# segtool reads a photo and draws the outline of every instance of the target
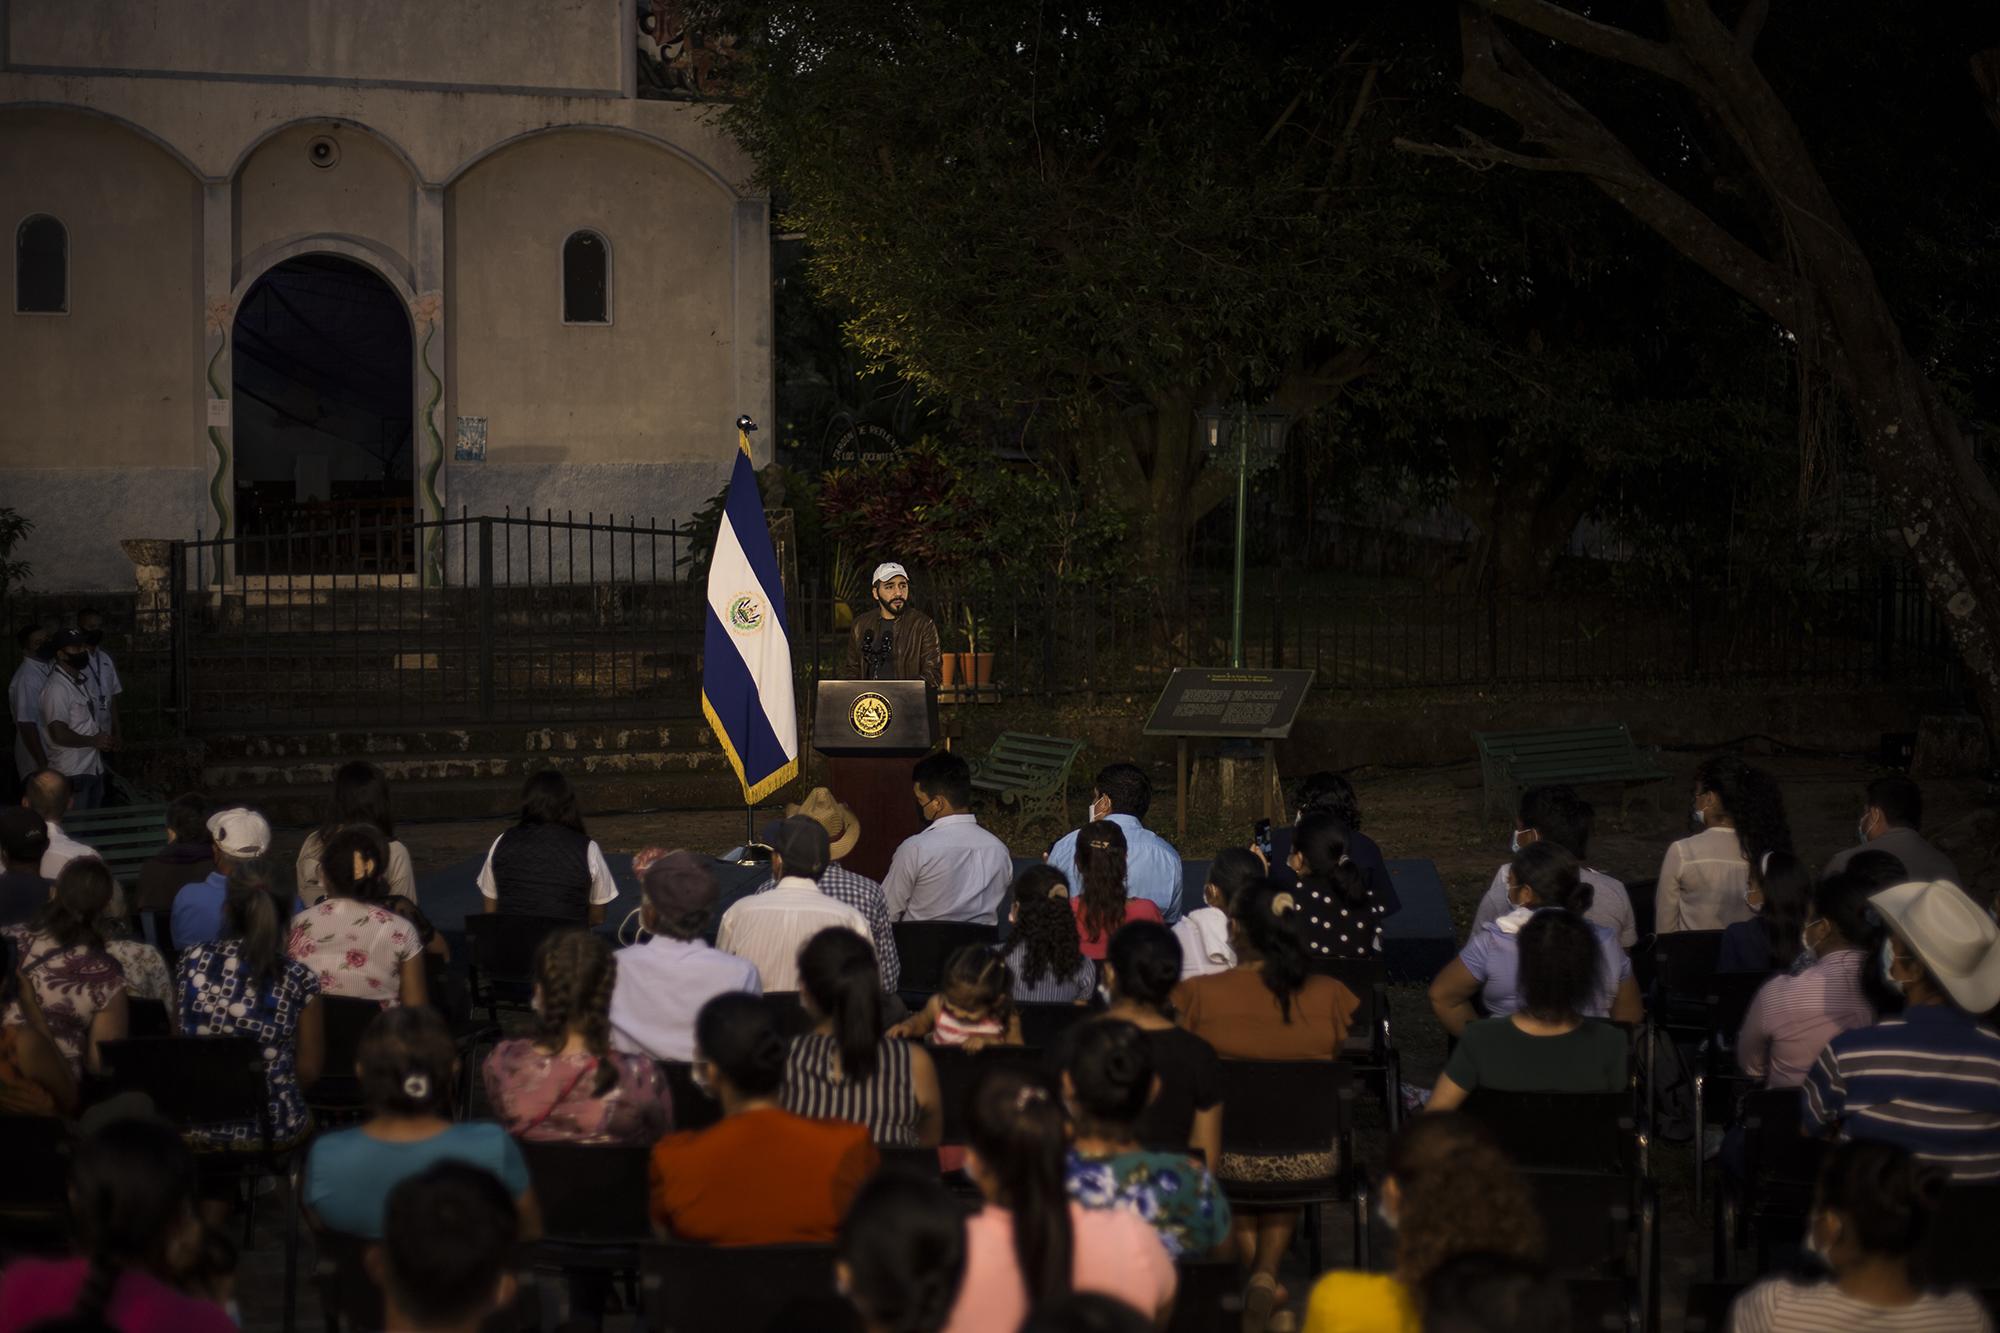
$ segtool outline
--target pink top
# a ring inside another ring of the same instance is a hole
[[[516,1137],[524,1140],[627,1145],[652,1144],[672,1128],[671,1095],[657,1066],[650,1059],[614,1051],[608,1056],[619,1072],[617,1080],[601,1097],[595,1094],[600,1062],[587,1054],[551,1055],[539,1050],[531,1038],[517,1038],[496,1044],[483,1063],[484,1082],[495,1117]]]
[[[996,1019],[970,1021],[958,1017],[947,1007],[940,1005],[929,1040],[931,1045],[941,1047],[963,1046],[972,1037],[997,1038],[1006,1036],[1006,1024]]]
[[[1174,1297],[1178,1275],[1155,1229],[1132,1211],[1088,1209],[1074,1203],[1069,1207],[1073,1231],[1073,1282],[1077,1290],[1104,1294],[1134,1307],[1149,1321]],[[1029,1314],[1026,1290],[1015,1255],[1011,1213],[989,1203],[967,1221],[965,1273],[945,1333],[1014,1333]]]
[[[312,970],[318,978],[322,995],[392,1002],[400,997],[402,963],[424,952],[417,926],[388,908],[351,898],[327,897],[293,917],[286,951],[290,958]]]
[[[1070,900],[1077,923],[1081,953],[1087,958],[1098,961],[1104,960],[1108,952],[1109,936],[1090,935],[1085,923],[1084,905],[1081,895]],[[1163,918],[1158,906],[1148,900],[1132,896],[1127,899],[1123,923],[1138,921],[1162,922]]]
[[[1756,993],[1739,1032],[1737,1049],[1739,1064],[1746,1074],[1763,1077],[1767,1088],[1800,1087],[1830,1040],[1841,1032],[1875,1023],[1876,1015],[1861,988],[1862,967],[1868,957],[1862,950],[1846,949],[1825,956],[1796,975],[1775,975]]]
[[[236,1326],[218,1304],[184,1295],[144,1272],[129,1270],[118,1278],[104,1312],[108,1323],[123,1333],[236,1333]],[[81,1259],[53,1260],[24,1257],[0,1272],[0,1333],[10,1333],[71,1313],[82,1288],[88,1265]]]

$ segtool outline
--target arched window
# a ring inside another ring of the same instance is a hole
[[[67,313],[67,235],[63,225],[56,217],[37,215],[26,219],[18,226],[16,242],[15,309],[17,313]]]
[[[594,231],[580,230],[568,235],[563,247],[563,321],[569,324],[601,324],[610,322],[610,261],[608,245],[604,238]]]

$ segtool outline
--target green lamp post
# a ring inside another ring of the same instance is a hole
[[[1231,648],[1231,665],[1240,669],[1243,664],[1243,625],[1247,490],[1249,476],[1273,466],[1281,457],[1290,417],[1280,410],[1253,410],[1246,399],[1232,406],[1213,404],[1197,412],[1198,433],[1211,464],[1235,470],[1236,488]]]

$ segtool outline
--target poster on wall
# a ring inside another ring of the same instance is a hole
[[[456,418],[454,460],[461,462],[483,462],[486,457],[488,434],[488,418],[461,415]]]

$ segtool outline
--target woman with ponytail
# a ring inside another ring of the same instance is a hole
[[[1065,1177],[1069,1127],[1059,1092],[1044,1072],[1019,1064],[991,1064],[980,1071],[969,1096],[967,1169],[987,1203],[966,1224],[966,1266],[946,1333],[969,1333],[1018,1328],[1025,1318],[1081,1289],[1109,1295],[1164,1323],[1176,1289],[1177,1276],[1171,1259],[1154,1229],[1135,1213],[1121,1209],[1087,1209],[1069,1198]]]
[[[1128,846],[1124,831],[1109,819],[1094,821],[1081,830],[1075,845],[1075,865],[1080,884],[1078,896],[1072,901],[1081,951],[1087,959],[1102,960],[1111,937],[1127,921],[1163,921],[1157,904],[1127,894]]]
[[[312,1121],[301,1089],[321,1076],[324,1053],[323,1025],[317,976],[308,968],[286,956],[286,926],[294,896],[275,882],[271,862],[252,858],[233,865],[227,882],[222,940],[189,946],[177,959],[178,1015],[185,1036],[244,1036],[258,1041],[265,1051],[272,1139],[279,1147],[296,1143],[312,1131]],[[255,1146],[262,1133],[256,1120],[204,1127],[192,1136],[202,1147]]]
[[[938,1333],[946,1326],[965,1266],[965,1210],[935,1178],[890,1170],[878,1174],[859,1191],[840,1226],[834,1282],[859,1317],[864,1333]]]
[[[389,905],[390,851],[374,826],[358,824],[331,832],[321,854],[318,886],[326,893],[291,920],[287,948],[290,957],[314,970],[324,995],[374,1000],[385,1003],[426,1004],[425,944],[418,927]]]
[[[3,933],[17,951],[18,996],[5,1009],[4,1022],[11,1025],[26,1021],[22,1000],[37,1007],[44,1028],[69,1064],[73,1078],[99,1068],[98,1044],[124,1037],[128,1029],[128,986],[121,966],[109,949],[104,927],[114,896],[114,880],[100,859],[90,856],[69,861],[58,876],[47,901],[27,924],[7,927]]]
[[[1762,974],[1791,971],[1801,952],[1800,932],[1809,913],[1814,884],[1811,872],[1798,858],[1786,851],[1768,851],[1748,866],[1746,901],[1754,915],[1748,920],[1733,923],[1723,930],[1716,966],[1717,972],[1748,972]]]
[[[489,1054],[482,1068],[489,1102],[510,1133],[522,1140],[634,1145],[654,1143],[671,1125],[671,1096],[653,1060],[611,1049],[609,1007],[617,972],[617,961],[604,937],[581,929],[566,929],[545,936],[535,952],[532,1005],[536,1018],[535,1035],[500,1042]]]
[[[1350,832],[1334,814],[1322,810],[1305,814],[1295,829],[1288,865],[1297,877],[1303,910],[1302,935],[1312,957],[1339,959],[1373,959],[1380,956],[1380,932],[1387,911],[1370,890],[1362,869],[1349,855]]]
[[[942,1100],[934,1064],[920,1045],[885,1035],[879,974],[872,945],[856,932],[835,926],[815,934],[798,954],[800,1000],[814,1029],[793,1039],[786,1064],[782,1104],[787,1111],[816,1120],[845,1120],[864,1125],[876,1144],[899,1147],[933,1147],[941,1140],[943,1124]]]
[[[504,1128],[491,1122],[453,1123],[449,1116],[458,1074],[457,1049],[443,1019],[428,1007],[401,1006],[383,1011],[371,1021],[358,1046],[355,1070],[370,1117],[361,1126],[320,1135],[313,1143],[305,1167],[304,1203],[317,1228],[376,1241],[383,1237],[389,1196],[398,1184],[443,1160],[460,1161],[491,1172],[517,1201],[523,1242],[536,1239],[540,1231],[539,1212],[522,1152]]]
[[[770,1006],[757,996],[728,992],[706,1002],[696,1019],[694,1078],[720,1101],[724,1119],[706,1129],[670,1134],[653,1147],[649,1170],[652,1220],[662,1238],[717,1245],[824,1243],[833,1239],[850,1201],[878,1166],[879,1156],[862,1127],[836,1119],[809,1119],[781,1107],[788,1051]]]
[[[1290,1060],[1336,1059],[1360,1002],[1339,980],[1309,972],[1308,954],[1300,932],[1301,905],[1294,893],[1262,879],[1243,889],[1232,905],[1232,943],[1239,961],[1234,969],[1180,983],[1173,995],[1183,1026],[1206,1041],[1225,1059]],[[1238,1256],[1249,1270],[1245,1326],[1261,1328],[1272,1310],[1286,1304],[1287,1294],[1277,1281],[1277,1270],[1301,1216],[1296,1209],[1237,1211],[1235,1225]],[[1308,1164],[1289,1157],[1224,1154],[1219,1161],[1218,1176],[1248,1181],[1282,1179],[1331,1167],[1332,1146]]]
[[[173,1330],[177,1333],[233,1333],[236,1323],[213,1298],[231,1258],[227,1241],[205,1229],[197,1212],[194,1158],[173,1127],[152,1118],[128,1118],[109,1121],[78,1146],[69,1176],[69,1208],[80,1256],[67,1259],[23,1258],[0,1273],[0,1330]]]

